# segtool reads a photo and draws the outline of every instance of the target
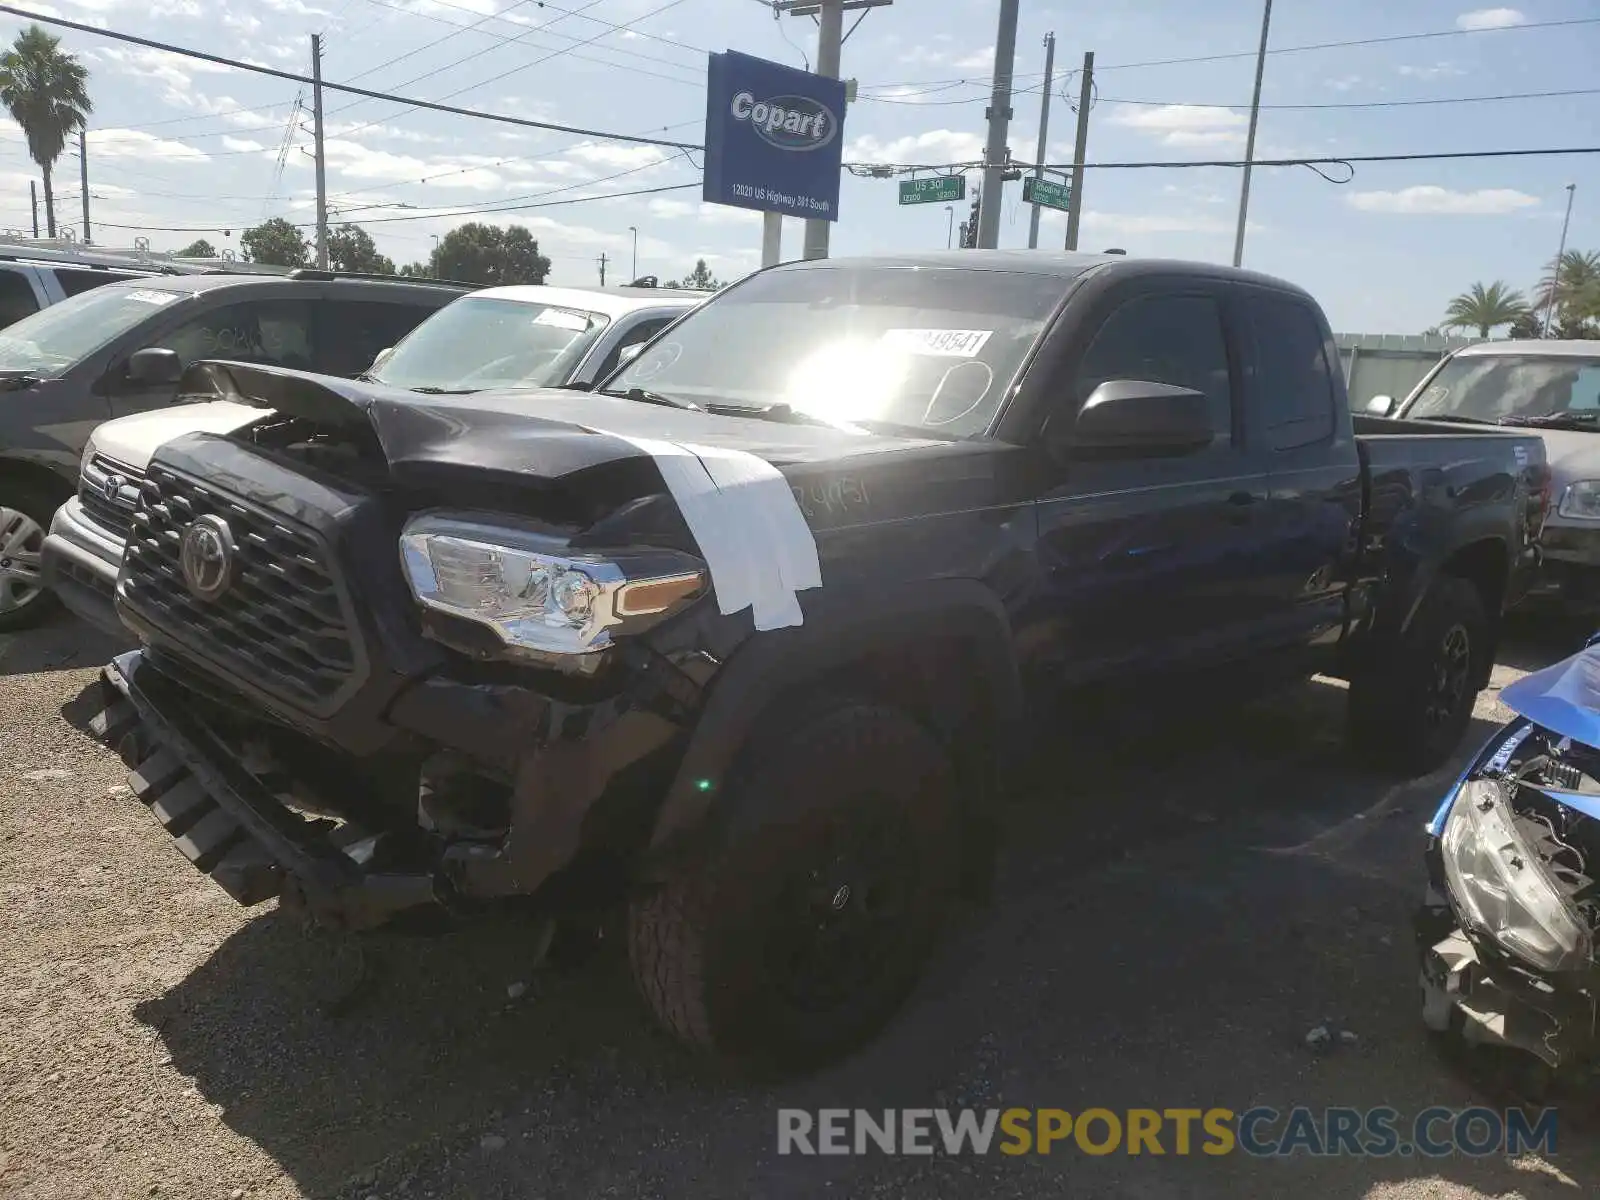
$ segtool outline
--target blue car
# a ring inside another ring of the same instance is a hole
[[[1469,1043],[1512,1047],[1527,1051],[1554,1069],[1594,1064],[1600,1057],[1600,964],[1596,960],[1596,931],[1600,922],[1600,779],[1600,634],[1595,634],[1581,652],[1505,688],[1499,699],[1518,715],[1494,734],[1450,790],[1427,827],[1428,893],[1418,917],[1425,1021],[1431,1030],[1460,1036]]]

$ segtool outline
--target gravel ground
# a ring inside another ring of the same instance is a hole
[[[1015,800],[996,903],[963,919],[911,1006],[881,1039],[848,1063],[798,1083],[763,1089],[720,1078],[652,1028],[613,951],[574,971],[532,970],[527,930],[511,922],[432,939],[372,938],[378,985],[363,1005],[336,1019],[321,1004],[355,974],[355,946],[295,929],[268,906],[245,912],[190,867],[124,786],[121,765],[62,718],[114,647],[67,620],[0,644],[0,1050],[0,1195],[52,1200],[69,1197],[711,1197],[1277,1197],[1291,1193],[1377,1198],[1576,1197],[1600,1187],[1600,1155],[1587,1096],[1563,1102],[1559,1154],[1549,1161],[1086,1156],[1074,1150],[1023,1158],[795,1158],[776,1155],[776,1108],[977,1106],[1154,1107],[1390,1105],[1409,1115],[1433,1104],[1495,1103],[1491,1078],[1443,1062],[1422,1036],[1408,918],[1420,891],[1420,828],[1450,773],[1398,788],[1353,770],[1338,746],[1341,690],[1320,681],[1244,711],[1202,701],[1156,717],[1109,711],[1088,724],[1054,717],[1030,794]],[[1522,632],[1495,673],[1497,686],[1568,651],[1555,637]],[[1305,1049],[1306,1031],[1327,1020],[1358,1035],[1322,1056]],[[1474,746],[1502,716],[1490,691],[1480,702]]]

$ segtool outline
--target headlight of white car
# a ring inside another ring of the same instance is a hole
[[[1573,482],[1563,492],[1558,508],[1558,514],[1562,517],[1574,519],[1600,521],[1600,480],[1583,480]]]
[[[1451,893],[1465,922],[1511,953],[1538,968],[1551,972],[1581,968],[1591,962],[1592,946],[1589,929],[1549,878],[1540,860],[1517,829],[1502,786],[1491,780],[1475,780],[1462,787],[1447,819],[1440,848]]]
[[[92,435],[87,441],[80,459],[80,480],[86,473],[89,465],[98,450]]]
[[[461,516],[427,515],[409,521],[400,538],[401,562],[413,593],[424,606],[489,628],[509,650],[531,652],[535,657],[588,655],[609,647],[614,637],[638,630],[683,607],[701,593],[706,581],[702,563],[679,552],[637,549],[603,553],[570,551],[563,541],[534,531]]]

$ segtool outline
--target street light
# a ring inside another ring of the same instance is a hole
[[[947,213],[947,249],[953,248],[954,209],[953,205],[946,205],[945,210]]]
[[[1546,309],[1541,336],[1548,338],[1551,318],[1555,310],[1560,289],[1560,275],[1565,249],[1576,183],[1569,183],[1565,189],[1568,194],[1558,251],[1553,267],[1548,298],[1550,302]]]
[[[631,278],[638,279],[637,262],[638,231],[636,227],[629,226],[629,230],[632,234],[632,265]]]

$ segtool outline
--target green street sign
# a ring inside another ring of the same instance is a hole
[[[1025,178],[1023,182],[1023,198],[1024,202],[1066,211],[1070,209],[1071,201],[1071,187],[1067,185],[1034,176]]]
[[[965,176],[955,175],[906,180],[899,182],[899,204],[947,203],[965,199]]]

